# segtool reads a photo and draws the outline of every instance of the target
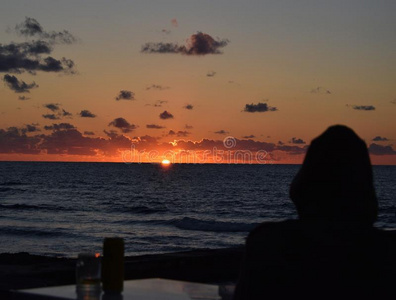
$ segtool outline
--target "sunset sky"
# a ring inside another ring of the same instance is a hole
[[[197,162],[227,162],[226,156],[236,151],[250,151],[255,161],[261,155],[265,163],[301,163],[310,141],[332,124],[344,124],[351,127],[368,144],[373,164],[396,164],[396,0],[305,1],[212,1],[68,1],[14,0],[1,4],[0,20],[0,160],[87,161],[136,161],[127,157],[131,150],[143,153],[141,161],[160,161],[173,153],[189,150],[200,158]],[[225,158],[218,161],[213,158],[213,149],[225,152]]]

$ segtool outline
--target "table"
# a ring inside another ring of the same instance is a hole
[[[124,281],[124,292],[120,295],[108,295],[102,293],[98,295],[83,295],[77,296],[75,285],[60,286],[21,290],[15,291],[16,298],[37,299],[66,299],[73,300],[77,299],[86,300],[152,300],[189,300],[193,299],[208,300],[232,299],[232,286],[222,286],[163,279],[157,278],[152,279],[145,279]]]

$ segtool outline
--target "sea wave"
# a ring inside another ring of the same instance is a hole
[[[128,212],[130,212],[138,214],[146,214],[161,213],[166,212],[169,210],[166,208],[157,208],[145,206],[137,206],[133,207],[129,207],[123,208],[123,211]]]
[[[49,237],[65,237],[69,235],[73,235],[70,233],[65,233],[64,231],[56,230],[45,230],[37,228],[25,227],[0,227],[0,234],[8,236],[22,236]]]
[[[202,220],[194,218],[188,217],[184,217],[180,219],[175,219],[171,221],[171,224],[180,229],[198,231],[223,232],[247,232],[251,231],[254,227],[258,225],[258,223],[253,223],[231,222],[211,220]]]
[[[39,205],[19,204],[0,204],[0,210],[26,210],[45,211],[73,211],[76,209],[56,206],[43,205]]]

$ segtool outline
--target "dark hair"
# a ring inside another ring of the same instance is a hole
[[[372,225],[376,221],[378,205],[373,184],[372,169],[366,144],[354,131],[344,125],[336,125],[330,127],[321,135],[312,141],[300,170],[295,177],[290,187],[290,197],[296,206],[300,219],[309,219],[333,221],[355,221]]]

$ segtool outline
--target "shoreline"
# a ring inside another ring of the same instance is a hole
[[[243,255],[244,247],[234,247],[236,248],[212,249],[204,249],[170,253],[135,256],[129,256],[125,257],[125,280],[149,278],[154,278],[158,277],[162,278],[215,284],[233,282],[237,280],[239,273],[239,268]],[[17,253],[0,253],[0,291],[6,291],[16,289],[22,289],[71,284],[75,284],[75,270],[76,258],[59,258],[36,255],[32,255],[26,252],[21,252]]]

